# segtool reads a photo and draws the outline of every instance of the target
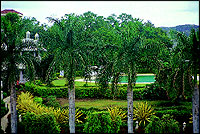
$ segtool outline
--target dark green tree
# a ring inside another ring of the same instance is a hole
[[[133,133],[133,87],[135,86],[136,80],[136,74],[137,70],[136,68],[137,62],[138,50],[141,44],[141,32],[143,24],[140,20],[132,18],[132,16],[124,13],[118,16],[116,21],[114,21],[114,15],[108,18],[113,21],[113,26],[119,36],[117,37],[118,41],[117,43],[118,48],[116,52],[116,57],[114,61],[113,67],[115,70],[113,74],[117,76],[114,77],[117,78],[119,73],[119,72],[123,72],[128,75],[127,97],[128,107],[127,105],[128,111],[128,123],[127,121],[128,127],[128,133]]]
[[[4,16],[1,16],[1,60],[0,64],[1,68],[3,67],[7,69],[8,87],[9,90],[10,88],[10,94],[11,114],[11,133],[17,133],[17,120],[16,101],[16,82],[18,78],[19,73],[18,68],[19,64],[23,63],[26,67],[26,70],[29,70],[30,75],[30,79],[31,81],[34,77],[34,68],[32,60],[33,59],[28,52],[23,55],[19,54],[24,50],[22,49],[27,47],[27,44],[24,44],[22,41],[24,35],[21,33],[25,32],[23,30],[23,24],[21,18],[15,13],[9,13]]]
[[[83,25],[82,17],[74,14],[66,14],[66,15],[59,20],[59,19],[50,18],[48,19],[54,23],[52,27],[48,29],[48,33],[46,41],[51,45],[51,49],[48,50],[49,54],[53,54],[54,56],[53,60],[48,71],[49,72],[54,73],[54,70],[63,68],[62,69],[66,72],[65,78],[66,76],[67,81],[69,100],[69,121],[70,133],[75,133],[75,85],[74,81],[76,76],[76,71],[84,69],[85,68],[83,67],[88,65],[89,49],[87,42],[85,39],[84,32],[85,25]]]

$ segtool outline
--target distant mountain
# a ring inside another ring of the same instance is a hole
[[[159,27],[161,28],[168,33],[170,30],[175,30],[180,32],[184,32],[187,36],[189,36],[191,29],[194,28],[195,30],[199,30],[199,26],[197,25],[186,24],[184,25],[180,25],[173,27]]]

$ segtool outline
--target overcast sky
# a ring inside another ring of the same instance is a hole
[[[30,17],[34,17],[42,23],[48,23],[46,18],[51,16],[59,18],[64,15],[69,13],[82,14],[88,11],[91,11],[99,16],[107,17],[112,14],[121,15],[119,14],[124,13],[131,14],[135,18],[139,18],[144,20],[145,23],[148,19],[157,27],[164,26],[169,27],[179,25],[190,24],[194,24],[199,25],[199,1],[1,1],[1,10],[8,9],[13,9],[19,12],[23,13],[24,16]]]

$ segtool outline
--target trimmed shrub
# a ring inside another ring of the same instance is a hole
[[[88,111],[87,113],[86,122],[84,126],[83,132],[84,131],[86,133],[118,133],[120,130],[121,124],[122,126],[122,121],[120,115],[112,116],[111,118],[111,113],[106,111],[100,111],[96,112],[98,111],[92,112],[93,111]]]
[[[67,88],[59,87],[48,87],[35,85],[32,83],[27,82],[25,85],[25,90],[30,92],[34,94],[36,96],[47,97],[52,95],[60,98],[63,97],[68,97],[68,90]],[[97,87],[75,87],[75,97],[79,99],[88,98],[95,98],[99,99],[100,98],[109,99],[113,99],[112,96],[112,92],[110,88],[102,89],[101,89]],[[146,95],[145,92],[144,88],[137,88],[133,89],[133,99],[135,100],[142,99],[146,98],[144,96]],[[123,86],[119,88],[116,93],[116,99],[126,100],[127,98],[127,90],[126,86]]]
[[[57,97],[66,97],[68,96],[68,92],[67,88],[54,87],[50,87],[42,86],[34,85],[34,83],[26,82],[25,85],[25,90],[30,92],[34,94],[36,96],[47,97],[51,95],[55,95]]]
[[[103,133],[101,132],[105,133],[110,132],[111,128],[111,118],[109,112],[101,111],[103,112],[95,112],[91,113],[87,119],[87,121],[84,127],[84,132],[89,133]]]
[[[87,119],[87,123],[86,121],[83,131],[87,133],[110,133],[111,131],[111,126],[112,126],[110,114],[111,113],[103,111],[101,112],[94,112],[89,115]]]
[[[169,114],[175,118],[173,119],[175,119],[181,123],[185,122],[189,122],[189,119],[192,112],[192,108],[191,110],[186,109],[184,110],[174,109],[170,109],[168,110],[163,110],[155,111],[155,115],[159,117],[161,117],[166,114]]]
[[[56,118],[52,115],[54,114],[44,113],[38,115],[34,113],[31,113],[27,112],[23,117],[22,121],[22,125],[24,125],[25,131],[25,133],[30,134],[41,133],[42,134],[53,134],[51,133],[56,134],[61,132],[60,127],[56,121]]]
[[[161,119],[159,117],[153,116],[152,115],[150,123],[145,127],[145,133],[178,133],[180,132],[179,123],[175,120],[173,119],[171,115],[167,114],[165,115],[163,115]]]

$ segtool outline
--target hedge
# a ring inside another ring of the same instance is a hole
[[[45,113],[37,115],[38,114],[32,113],[27,112],[23,117],[23,119],[21,125],[24,126],[25,130],[25,133],[30,134],[40,133],[43,134],[55,134],[60,133],[61,129],[60,131],[60,127],[59,125],[56,121],[56,119],[53,114]]]
[[[26,91],[27,91],[31,92],[35,96],[47,97],[51,95],[55,95],[57,97],[64,97],[68,96],[68,90],[67,88],[57,87],[48,87],[44,86],[34,85],[34,83],[31,83],[27,82],[26,84],[25,82],[25,87],[24,87]]]
[[[47,87],[43,86],[35,85],[32,83],[27,82],[26,84],[25,82],[25,90],[30,92],[36,96],[47,97],[53,95],[59,98],[66,97],[68,97],[68,89],[63,87]],[[98,98],[111,99],[113,98],[111,89],[109,88],[105,90],[101,89],[97,87],[75,87],[75,97],[79,99],[88,98]],[[133,99],[136,100],[141,99],[145,99],[145,90],[144,88],[141,88],[137,89],[133,89]],[[120,87],[117,92],[116,95],[116,99],[126,100],[127,98],[127,88],[125,87]]]

